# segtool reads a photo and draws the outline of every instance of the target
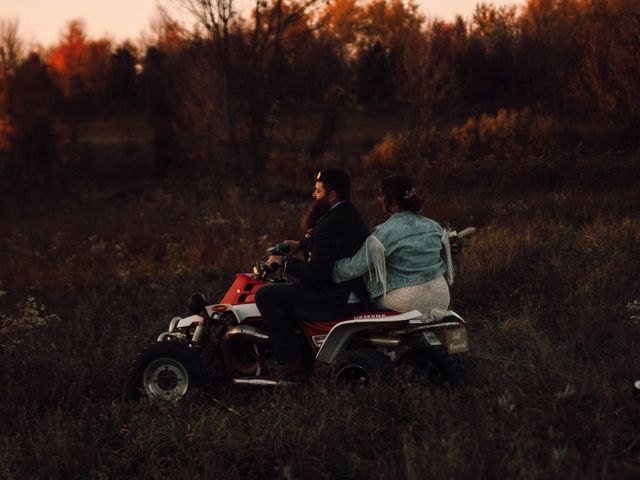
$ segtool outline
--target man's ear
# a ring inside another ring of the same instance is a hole
[[[332,205],[338,202],[340,199],[336,191],[335,190],[331,190],[328,195],[328,200],[331,205]]]

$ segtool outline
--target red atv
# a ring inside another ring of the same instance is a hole
[[[264,257],[250,274],[240,273],[218,304],[209,304],[201,293],[191,296],[189,308],[192,315],[172,319],[166,332],[160,334],[156,341],[141,351],[130,367],[127,389],[128,398],[137,399],[142,395],[155,399],[176,401],[193,389],[216,379],[223,379],[238,384],[275,385],[293,383],[289,381],[279,381],[269,378],[273,359],[268,336],[264,330],[261,315],[255,303],[255,291],[270,282],[282,282],[287,280],[269,271]],[[392,376],[399,367],[407,367],[416,372],[424,379],[459,383],[465,373],[459,356],[469,351],[465,321],[453,311],[433,311],[428,319],[415,309],[409,312],[367,311],[333,322],[318,322],[311,319],[298,319],[297,328],[305,343],[310,374],[327,378],[331,383],[365,384]],[[453,252],[460,252],[463,235],[452,232],[450,236]],[[268,254],[279,253],[271,248]]]

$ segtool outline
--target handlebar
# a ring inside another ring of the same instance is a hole
[[[266,262],[266,257],[265,257],[259,261],[257,265],[253,267],[253,273],[256,279],[262,280],[266,280],[269,275],[276,272],[279,267],[279,264],[271,264],[274,265],[278,265],[274,268],[269,266]]]
[[[254,267],[253,272],[256,278],[260,280],[266,280],[269,275],[278,271],[283,266],[279,263],[275,262],[270,265],[267,264],[267,259],[271,256],[282,256],[287,255],[290,251],[290,247],[288,243],[284,242],[280,242],[274,246],[267,249],[264,257]]]

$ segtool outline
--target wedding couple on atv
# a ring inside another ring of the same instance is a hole
[[[389,219],[376,227],[370,235],[365,220],[351,201],[351,176],[347,170],[340,168],[327,168],[316,174],[313,203],[301,222],[306,235],[299,241],[287,240],[288,256],[272,255],[267,260],[268,266],[280,265],[284,273],[297,278],[298,283],[276,283],[264,286],[256,294],[256,304],[263,318],[275,357],[274,378],[287,379],[304,373],[303,346],[293,330],[294,320],[335,321],[355,314],[365,308],[403,312],[417,309],[428,319],[432,310],[447,310],[450,301],[449,286],[454,277],[447,234],[437,222],[418,214],[423,202],[410,178],[402,176],[392,176],[382,180],[378,193],[378,203]],[[292,255],[299,251],[303,253],[304,260]]]

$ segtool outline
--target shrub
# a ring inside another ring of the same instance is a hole
[[[391,171],[414,171],[428,168],[433,160],[433,156],[437,149],[437,141],[436,130],[434,126],[430,129],[423,131],[407,131],[395,134],[387,134],[382,142],[378,144],[362,158],[362,165],[366,170]]]

